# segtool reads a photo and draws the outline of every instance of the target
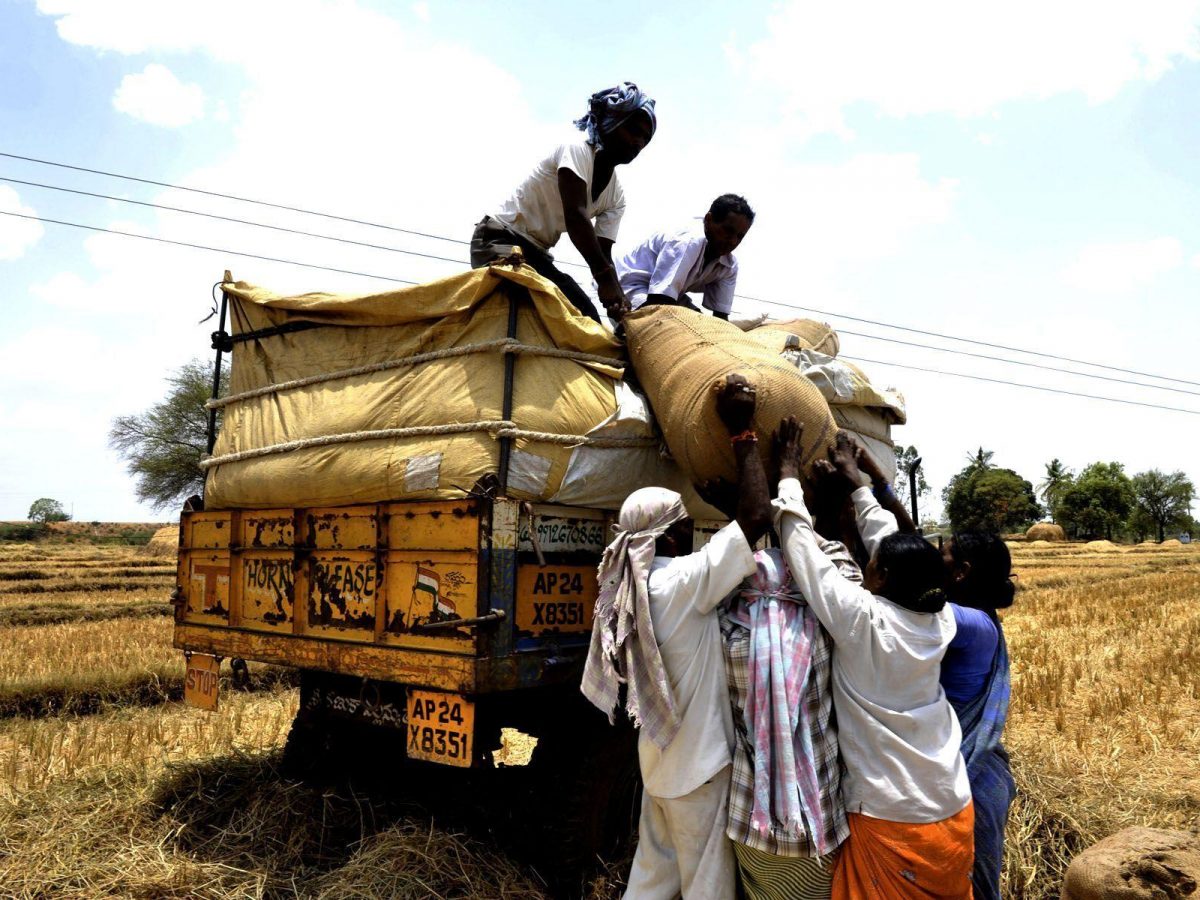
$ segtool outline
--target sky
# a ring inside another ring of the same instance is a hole
[[[0,211],[221,248],[201,251],[0,214],[0,520],[23,519],[35,498],[57,498],[77,520],[166,521],[177,513],[139,504],[123,460],[106,445],[113,417],[142,411],[164,396],[167,376],[190,358],[209,358],[211,290],[224,271],[280,292],[379,290],[393,282],[240,257],[235,251],[414,281],[434,280],[462,267],[396,250],[467,259],[463,245],[332,221],[12,158],[20,156],[332,213],[465,241],[476,223],[571,129],[591,91],[632,80],[657,100],[659,130],[640,158],[619,171],[628,205],[616,249],[702,214],[717,193],[743,193],[759,214],[739,253],[740,281],[737,313],[828,320],[873,379],[906,395],[909,420],[893,436],[919,448],[935,496],[978,446],[1036,484],[1053,457],[1076,471],[1095,461],[1121,461],[1128,472],[1181,469],[1200,487],[1200,371],[1195,350],[1200,314],[1200,0],[967,4],[961,2],[556,4],[325,2],[9,0],[0,4],[0,154]],[[22,184],[12,179],[311,230],[395,249],[361,248]],[[1186,410],[1155,409],[961,378],[962,374]],[[1106,369],[919,334],[930,332],[1100,364]],[[1026,366],[949,353],[945,349],[1016,359]],[[1082,376],[1050,372],[1028,364],[1076,369]],[[579,259],[564,237],[557,257]]]

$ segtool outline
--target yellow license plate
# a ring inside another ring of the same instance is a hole
[[[184,699],[187,704],[198,708],[213,711],[217,710],[219,685],[219,668],[220,660],[214,656],[196,653],[187,655],[184,691]]]
[[[407,694],[407,755],[411,758],[468,768],[472,762],[474,719],[474,704],[460,695],[411,689]]]

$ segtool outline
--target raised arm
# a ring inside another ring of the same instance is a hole
[[[809,605],[836,642],[845,641],[858,632],[869,615],[869,608],[874,601],[870,593],[846,579],[823,551],[804,500],[800,482],[800,439],[802,428],[792,416],[781,422],[773,445],[780,472],[779,494],[774,504],[776,525],[789,568],[796,583]]]
[[[717,385],[716,410],[729,433],[737,463],[738,477],[738,499],[735,518],[749,543],[753,545],[765,535],[771,525],[772,511],[766,474],[758,446],[758,438],[752,428],[752,420],[756,405],[755,387],[739,374],[729,374],[724,384]]]
[[[615,268],[611,260],[611,250],[612,242],[598,237],[592,222],[587,213],[587,185],[583,178],[568,168],[559,168],[558,181],[567,232],[572,242],[587,263],[597,284],[599,299],[612,318],[620,320],[629,309],[629,304],[620,286]]]
[[[918,529],[913,521],[909,512],[895,492],[886,475],[867,451],[850,438],[855,452],[854,458],[859,468],[871,481],[872,493],[881,506],[895,517],[898,530],[903,533],[917,533]]]
[[[830,451],[829,456],[836,478],[853,502],[858,529],[868,556],[873,556],[884,537],[899,530],[895,516],[881,507],[864,483],[863,476],[858,466],[856,456],[857,444],[847,434],[839,433],[835,445]]]

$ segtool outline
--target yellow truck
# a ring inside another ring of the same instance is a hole
[[[575,325],[553,287],[519,264],[510,270],[478,270],[429,286],[366,297],[278,297],[226,277],[219,324],[205,496],[181,515],[173,645],[187,655],[186,700],[212,710],[218,702],[220,666],[254,661],[298,668],[301,700],[284,755],[294,772],[346,765],[368,744],[388,740],[390,766],[490,768],[504,727],[538,738],[529,768],[558,811],[546,828],[562,865],[593,860],[623,845],[636,824],[638,783],[634,733],[626,721],[611,726],[578,692],[597,593],[597,569],[621,497],[662,473],[658,440],[619,410],[622,347],[590,321]],[[223,353],[232,353],[229,395],[216,398]]]

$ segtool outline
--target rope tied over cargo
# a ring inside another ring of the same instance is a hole
[[[434,361],[488,352],[567,359],[582,363],[592,363],[622,368],[628,365],[625,361],[606,356],[524,343],[512,338],[503,338],[490,341],[422,353],[396,359],[303,377],[210,400],[205,404],[207,409],[218,409],[238,402],[336,380],[413,366]]]
[[[510,438],[569,446],[585,446],[603,449],[656,447],[660,443],[656,438],[634,437],[596,437],[524,430],[510,420],[484,420],[468,423],[371,430],[311,437],[202,459],[198,466],[204,471],[219,465],[244,461],[298,450],[375,440],[474,433],[489,433],[493,439]]]

